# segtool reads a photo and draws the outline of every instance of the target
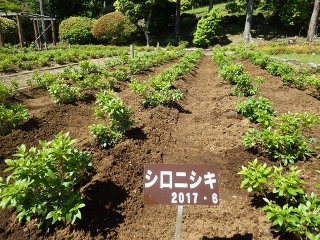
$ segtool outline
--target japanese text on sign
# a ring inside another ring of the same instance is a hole
[[[144,175],[144,202],[147,204],[202,204],[208,205],[219,203],[218,190],[218,178],[216,166],[212,165],[184,164],[145,164]]]

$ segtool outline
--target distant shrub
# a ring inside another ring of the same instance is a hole
[[[225,7],[228,12],[228,13],[239,14],[244,12],[245,10],[245,6],[247,5],[239,4],[236,2],[231,1],[227,3]]]
[[[4,36],[4,40],[5,42],[9,42],[13,44],[16,42],[17,38],[17,25],[15,21],[7,18],[0,17],[0,22],[2,30]]]
[[[188,0],[181,0],[180,6],[181,10],[180,8],[181,11],[185,11],[191,8],[191,2]]]
[[[136,30],[136,26],[129,21],[129,19],[119,12],[113,12],[105,15],[99,18],[95,23],[93,27],[92,34],[99,42],[103,42],[117,45],[118,44],[122,44],[126,43],[129,39],[131,34]]]
[[[85,17],[71,17],[67,19],[62,21],[59,27],[59,31],[60,39],[67,42],[71,44],[88,44],[93,42],[94,40],[92,33],[93,23],[94,22],[92,19]]]
[[[222,35],[223,31],[221,24],[221,23],[223,19],[223,14],[221,10],[215,7],[210,11],[210,12],[204,15],[203,16],[199,21],[195,32],[194,35],[193,43],[197,45],[208,46],[213,42],[213,40]]]
[[[181,16],[180,21],[180,25],[181,29],[194,29],[197,24],[197,19],[195,14],[182,13]]]

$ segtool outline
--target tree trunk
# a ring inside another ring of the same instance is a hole
[[[177,0],[176,5],[176,13],[175,28],[175,37],[178,42],[180,39],[180,14],[181,0]]]
[[[319,14],[320,0],[315,0],[314,5],[313,13],[312,14],[309,25],[307,37],[307,41],[309,42],[313,42],[315,40],[316,36],[316,30],[318,15]]]
[[[252,42],[251,29],[252,22],[252,18],[253,10],[254,0],[248,0],[247,10],[245,26],[244,30],[243,37],[246,43],[248,43]]]
[[[42,19],[42,28],[43,36],[42,34],[45,43],[48,43],[48,39],[47,35],[48,36],[47,32],[45,32],[46,28],[46,24],[44,19]],[[39,0],[40,6],[40,14],[44,16],[45,14],[45,7],[44,0]]]
[[[152,13],[152,9],[150,9],[148,17],[146,21],[146,23],[144,31],[146,39],[146,43],[149,48],[149,36],[148,34],[150,22]]]
[[[4,47],[4,37],[1,24],[2,24],[0,19],[0,47]]]
[[[213,0],[210,0],[209,3],[209,7],[208,11],[210,12],[210,11],[213,7]]]

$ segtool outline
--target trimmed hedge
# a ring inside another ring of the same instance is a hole
[[[4,39],[5,42],[9,42],[13,44],[15,44],[17,41],[18,34],[17,33],[17,25],[15,21],[11,19],[0,17],[0,21],[2,30],[3,31]]]
[[[91,19],[86,17],[71,17],[67,19],[62,21],[59,27],[59,32],[60,40],[66,42],[70,44],[89,44],[94,42],[95,40],[92,34],[92,30],[94,22],[95,21]]]
[[[204,46],[209,46],[213,41],[214,40],[219,37],[223,35],[223,31],[221,23],[224,17],[222,11],[216,7],[213,7],[210,12],[202,16],[197,25],[196,32],[195,30],[194,36],[193,43],[197,45]]]
[[[95,38],[100,42],[111,44],[123,44],[127,43],[130,38],[131,34],[136,30],[136,26],[130,22],[128,18],[119,12],[113,12],[105,15],[99,18],[95,23],[93,27],[92,33]]]

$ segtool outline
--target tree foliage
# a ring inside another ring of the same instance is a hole
[[[254,0],[254,9],[260,8],[263,11],[267,11],[273,14],[273,16],[279,19],[284,25],[289,26],[293,26],[303,28],[307,28],[309,23],[310,18],[313,10],[314,1],[306,0]],[[237,1],[233,0],[229,0],[226,6],[227,10],[232,13],[237,13],[241,12],[242,13],[247,9],[247,5],[248,1],[246,0],[241,0]]]
[[[94,21],[89,18],[85,17],[71,17],[61,22],[59,29],[60,40],[65,41],[71,44],[87,44],[92,43],[94,39],[92,33],[93,26],[93,22]]]
[[[103,42],[107,42],[111,44],[122,44],[127,42],[131,34],[135,31],[136,27],[135,25],[130,22],[128,18],[121,13],[119,12],[114,12],[105,15],[99,18],[95,23],[93,27],[92,33],[93,35],[98,41]]]
[[[221,23],[223,19],[223,15],[222,11],[218,8],[214,6],[210,12],[204,15],[203,16],[199,21],[195,32],[194,35],[193,43],[197,45],[205,46],[209,46],[216,38],[222,35],[223,31],[221,24]]]
[[[167,0],[150,0],[146,1],[138,0],[116,0],[114,4],[116,10],[121,12],[125,15],[128,16],[131,22],[137,24],[139,20],[143,19],[146,21],[149,15],[150,10],[152,11],[152,15],[150,25],[150,33],[154,33],[158,31],[161,32],[165,28],[167,28],[169,23],[173,20],[172,16],[174,16],[175,12],[175,3]]]
[[[24,10],[24,5],[22,1],[18,0],[0,0],[0,12],[19,12],[23,10]]]
[[[4,37],[4,41],[13,43],[16,41],[17,35],[16,37],[17,29],[17,25],[15,21],[11,19],[7,18],[4,18],[0,17],[0,22]]]
[[[83,16],[91,18],[98,18],[108,10],[113,10],[112,3],[113,5],[114,0],[108,1],[108,5],[105,5],[104,9],[104,0],[84,0],[80,1],[76,0],[67,0],[69,1],[61,0],[45,0],[45,4],[46,10],[45,8],[46,15],[52,16],[57,18],[57,22],[59,23],[64,20],[72,16]],[[39,4],[39,0],[23,0],[28,10],[26,11],[39,14],[40,12]]]
[[[291,1],[293,0],[289,1],[285,1],[285,2],[281,7],[280,5],[278,10],[281,21],[286,25],[289,26],[295,26],[305,28],[308,26],[311,14],[312,14],[313,4],[314,1],[306,0],[297,0]]]

